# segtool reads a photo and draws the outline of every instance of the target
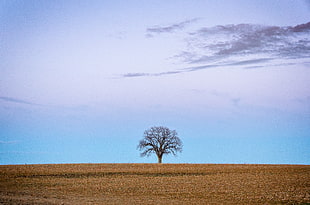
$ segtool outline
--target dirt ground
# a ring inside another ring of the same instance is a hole
[[[310,165],[240,165],[218,164],[48,164],[46,165],[0,165],[0,204],[310,204]]]

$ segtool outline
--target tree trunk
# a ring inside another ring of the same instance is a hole
[[[158,156],[158,163],[161,164],[162,162],[162,156]]]

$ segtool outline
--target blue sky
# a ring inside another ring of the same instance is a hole
[[[231,1],[227,0],[191,1],[142,1],[25,1],[1,0],[0,6],[0,164],[59,163],[126,163],[157,162],[156,157],[140,158],[137,146],[145,130],[152,126],[162,125],[176,130],[184,145],[183,152],[176,157],[164,155],[163,162],[174,163],[243,163],[310,164],[310,2],[305,0]]]

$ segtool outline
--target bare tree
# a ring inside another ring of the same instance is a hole
[[[176,155],[177,152],[182,152],[182,142],[177,135],[177,132],[174,130],[170,130],[169,128],[161,126],[158,127],[154,126],[144,132],[144,136],[142,140],[141,139],[137,148],[141,151],[144,151],[141,153],[141,157],[148,156],[154,153],[157,155],[158,159],[158,163],[162,163],[162,158],[164,154],[168,154],[173,153],[171,154]]]

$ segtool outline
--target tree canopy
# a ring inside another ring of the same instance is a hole
[[[169,128],[162,126],[157,126],[159,127],[154,126],[144,132],[144,136],[142,140],[141,139],[137,148],[141,151],[142,151],[141,155],[142,157],[146,156],[150,156],[153,152],[157,155],[158,159],[158,163],[162,163],[162,159],[163,155],[167,154],[171,154],[176,155],[177,153],[182,151],[183,144],[175,130],[170,130]]]

